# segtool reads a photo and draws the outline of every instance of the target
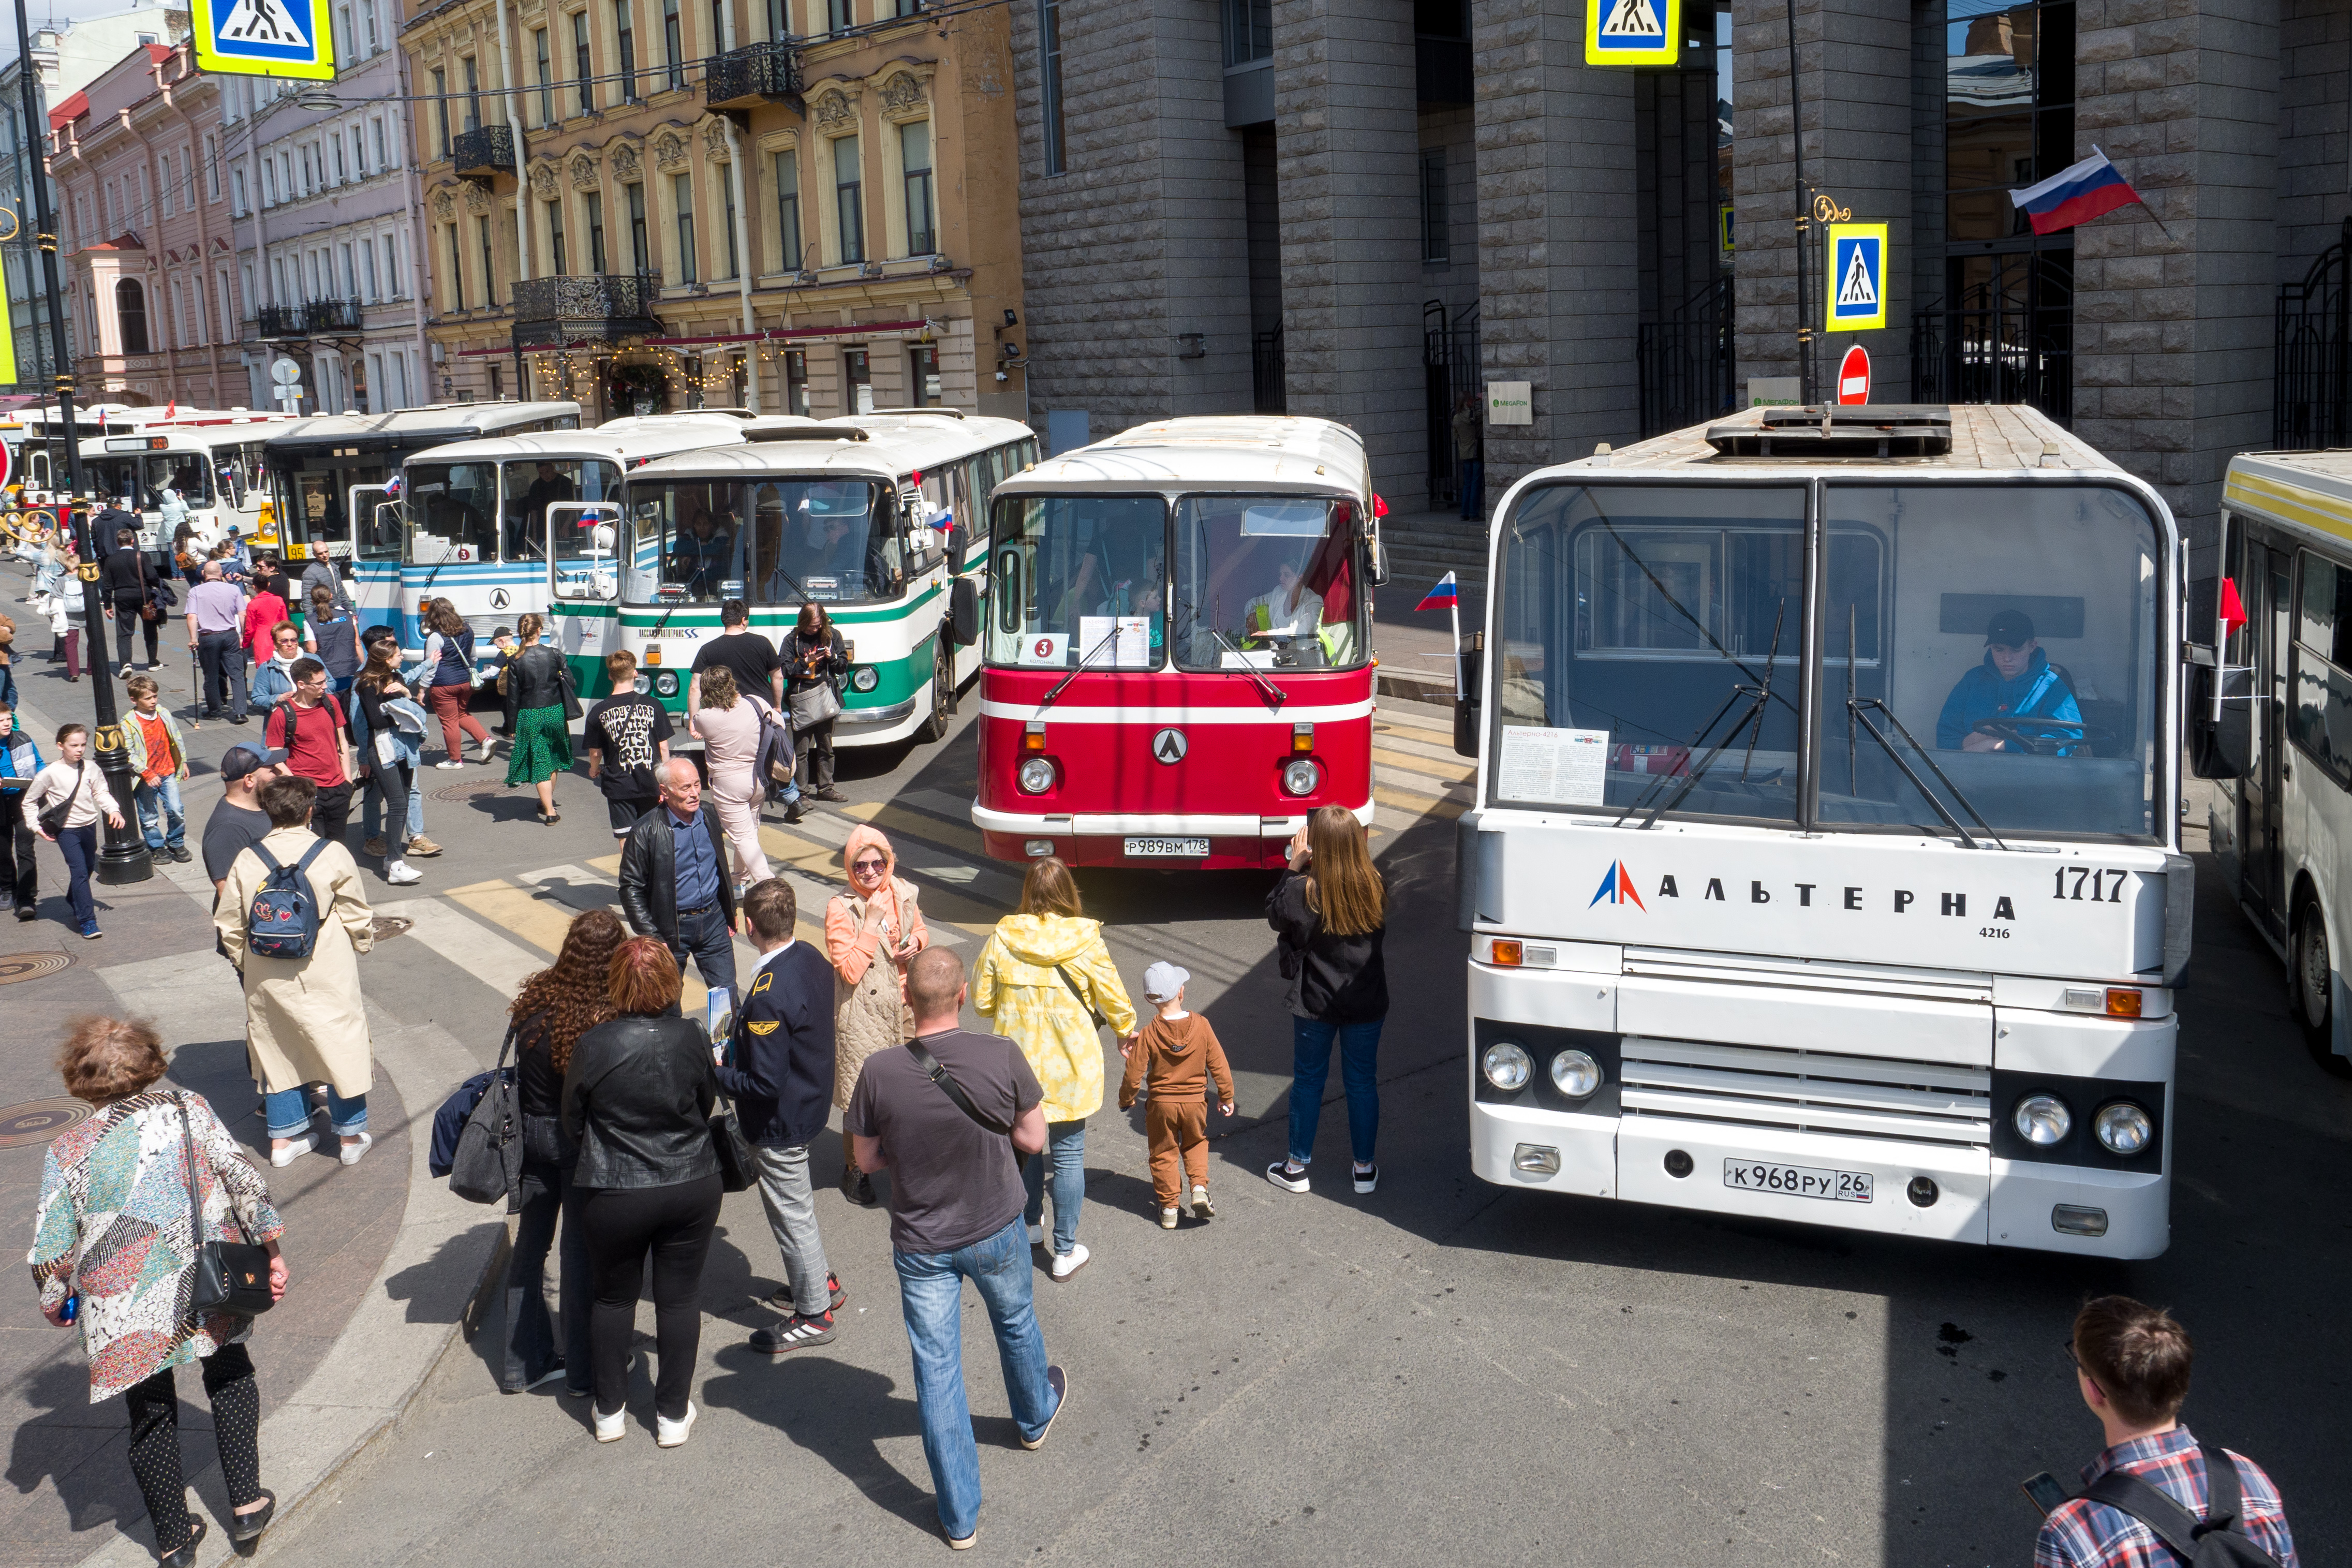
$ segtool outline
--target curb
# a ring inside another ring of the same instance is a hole
[[[1385,665],[1376,669],[1376,691],[1379,696],[1412,700],[1443,708],[1450,713],[1454,700],[1452,676],[1416,671]]]

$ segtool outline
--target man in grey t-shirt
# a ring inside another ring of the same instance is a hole
[[[1024,1450],[1040,1448],[1067,1394],[1064,1369],[1049,1364],[1035,1315],[1017,1159],[1041,1152],[1046,1141],[1041,1087],[1017,1047],[1007,1038],[967,1033],[958,1026],[967,990],[961,963],[951,951],[935,946],[916,957],[906,977],[916,1037],[911,1046],[885,1050],[866,1061],[843,1123],[860,1170],[889,1170],[892,1242],[913,1362],[925,1452],[933,1476],[941,1526],[951,1548],[965,1549],[975,1542],[982,1491],[961,1363],[961,1282],[971,1279],[988,1310],[1006,1378],[1009,1402]],[[917,1061],[919,1047],[971,1104],[971,1114]]]

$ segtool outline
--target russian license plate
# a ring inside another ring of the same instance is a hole
[[[1869,1203],[1873,1201],[1874,1175],[1867,1173],[1730,1159],[1725,1159],[1723,1181],[1726,1186],[1746,1191],[1773,1193],[1839,1202]]]
[[[1131,837],[1125,838],[1125,855],[1131,858],[1155,857],[1204,858],[1210,854],[1210,840],[1206,837]]]

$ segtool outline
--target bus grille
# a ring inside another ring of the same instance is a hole
[[[1791,1130],[1983,1146],[1990,1142],[1990,1069],[1805,1051],[1627,1037],[1622,1040],[1622,1112],[1765,1125]]]

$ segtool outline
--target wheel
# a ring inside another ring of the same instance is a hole
[[[2306,900],[2294,925],[2291,959],[2291,1011],[2301,1030],[2307,1049],[2321,1067],[2335,1076],[2352,1078],[2352,1061],[2334,1051],[2332,1007],[2332,966],[2324,921],[2317,903]]]
[[[935,742],[943,740],[949,731],[950,719],[956,710],[956,695],[951,659],[946,649],[946,641],[943,634],[935,646],[932,701],[929,718],[919,732],[919,739],[926,742]]]

